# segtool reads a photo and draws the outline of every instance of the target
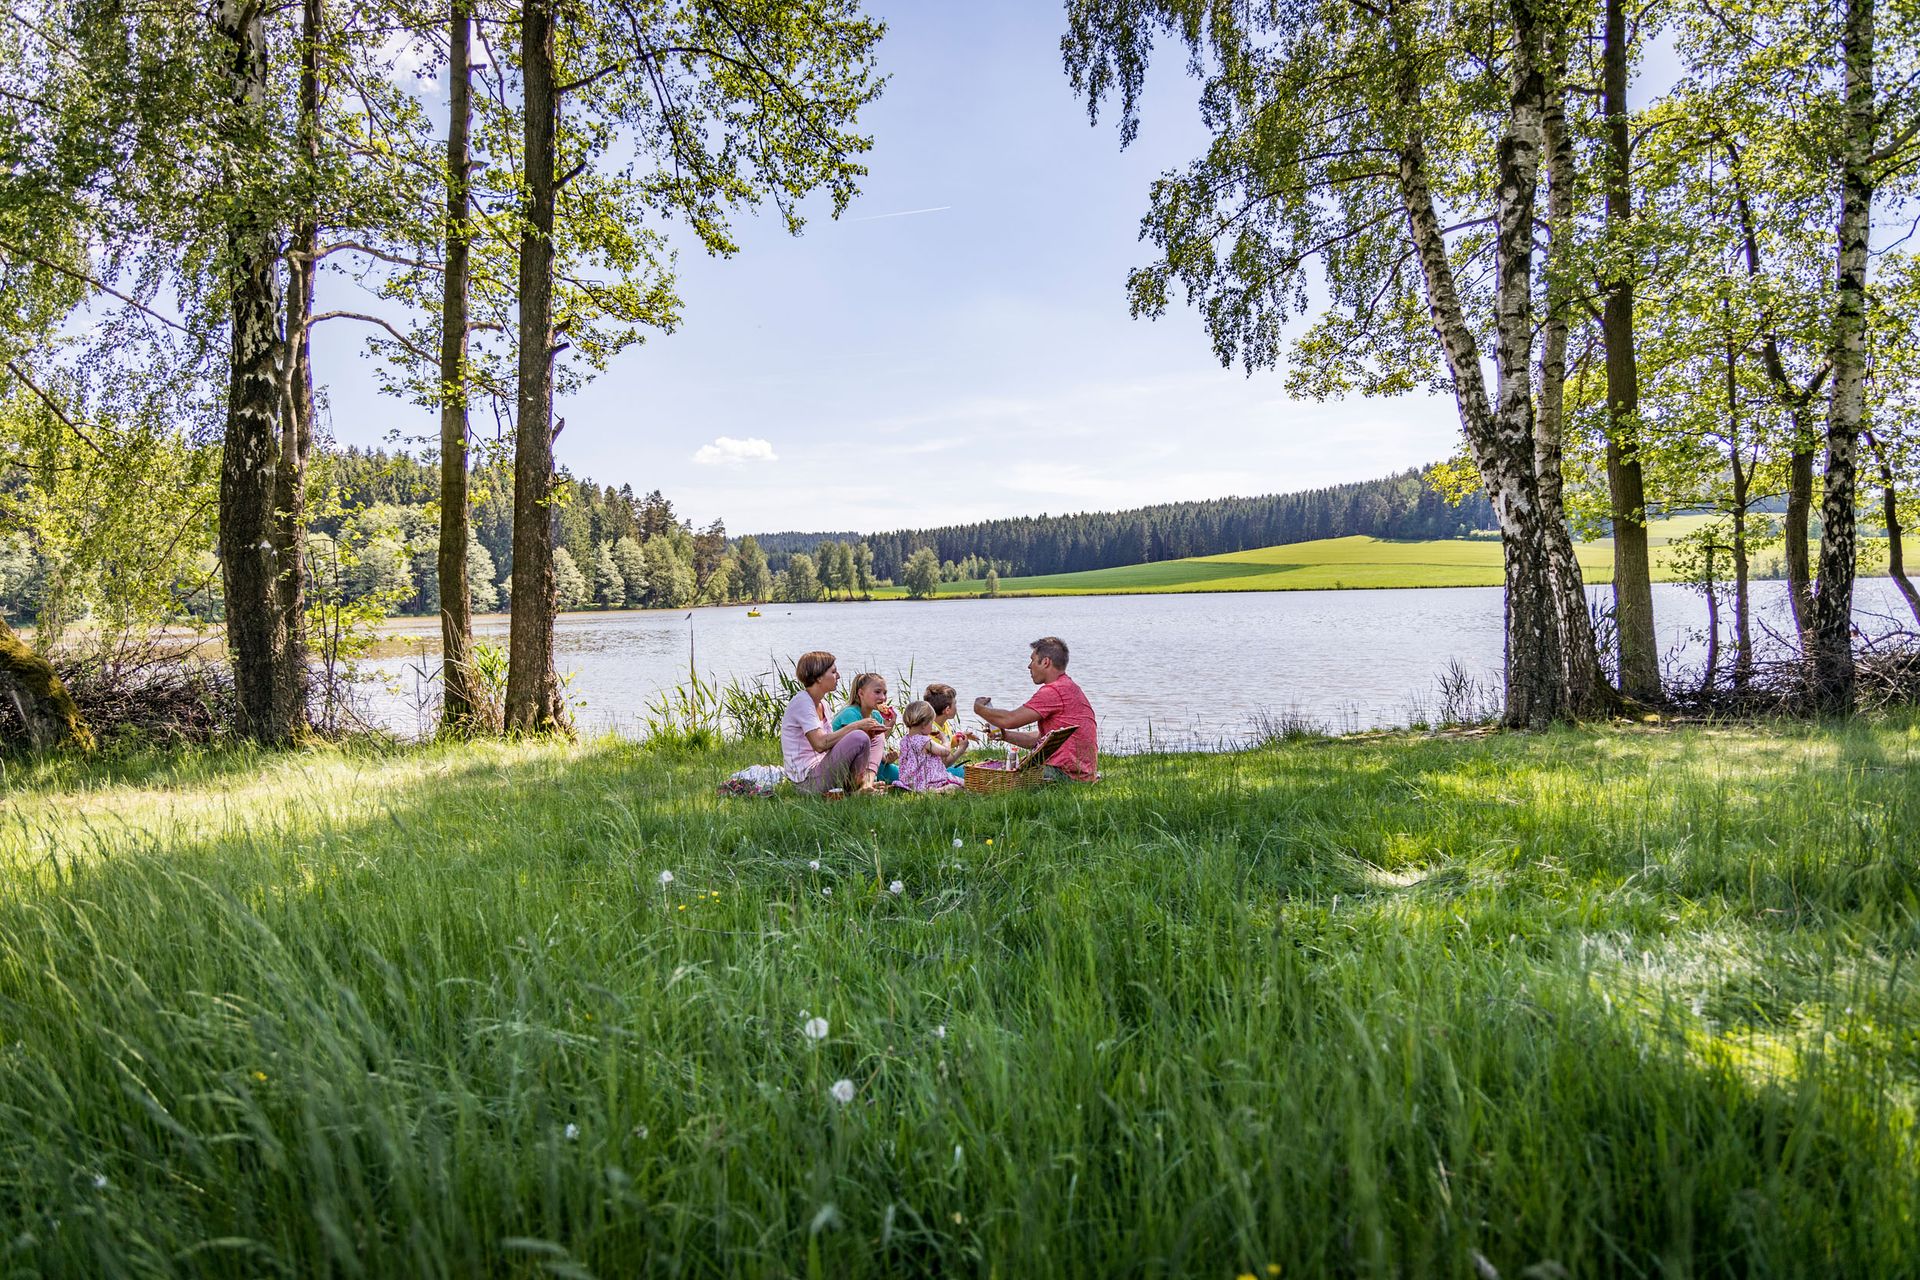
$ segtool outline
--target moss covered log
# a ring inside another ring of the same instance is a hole
[[[27,743],[35,751],[70,744],[91,750],[93,737],[66,688],[48,661],[21,640],[6,622],[0,618],[0,695],[10,702],[23,726]]]

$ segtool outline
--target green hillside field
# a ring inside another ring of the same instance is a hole
[[[1070,573],[1002,579],[1001,595],[1069,595],[1426,587],[1497,586],[1503,581],[1501,545],[1496,538],[1406,541],[1350,536],[1209,556]],[[1704,516],[1681,516],[1654,522],[1650,527],[1656,581],[1674,579],[1669,545],[1710,519]],[[1577,553],[1588,583],[1611,582],[1612,543],[1604,539],[1577,544]],[[1777,546],[1754,556],[1754,576],[1781,576]],[[983,590],[979,581],[941,582],[939,596],[974,596]],[[1873,572],[1874,553],[1863,546],[1861,572]],[[875,594],[900,598],[906,591],[897,586]]]

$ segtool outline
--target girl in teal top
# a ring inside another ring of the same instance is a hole
[[[848,704],[832,718],[831,729],[838,730],[869,716],[892,728],[896,718],[895,709],[887,702],[888,690],[885,680],[877,674],[869,672],[858,675],[851,685]],[[881,784],[891,783],[899,778],[897,749],[888,748],[876,772],[875,781]]]

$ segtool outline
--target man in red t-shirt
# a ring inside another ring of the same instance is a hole
[[[1051,731],[1069,725],[1077,730],[1046,764],[1049,778],[1062,777],[1089,782],[1097,778],[1097,730],[1095,714],[1084,692],[1067,673],[1068,647],[1060,638],[1048,636],[1032,642],[1028,671],[1034,684],[1040,686],[1022,707],[1010,711],[993,708],[987,697],[974,702],[974,712],[997,731],[996,735],[1017,746],[1032,749]],[[1038,731],[1021,732],[1023,726],[1038,724]]]

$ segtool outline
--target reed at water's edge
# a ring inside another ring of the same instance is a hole
[[[715,797],[726,772],[777,756],[773,743],[450,744],[264,755],[241,749],[5,765],[0,874],[0,1271],[109,1275],[933,1274],[1384,1275],[1534,1274],[1899,1275],[1919,1271],[1920,988],[1911,959],[1920,940],[1920,717],[1845,725],[1283,742],[1237,754],[1117,758],[1094,788],[833,804]]]

